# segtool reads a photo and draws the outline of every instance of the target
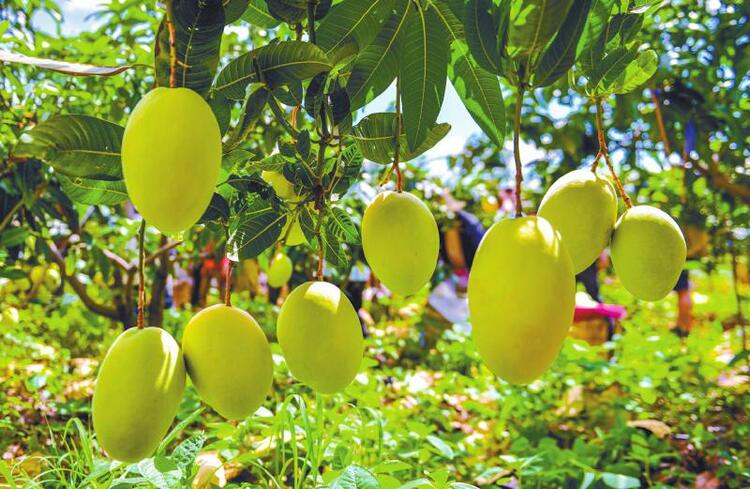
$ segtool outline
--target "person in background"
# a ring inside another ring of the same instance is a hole
[[[693,321],[693,313],[692,315],[693,303],[691,293],[692,288],[690,282],[688,270],[684,269],[681,273],[673,290],[677,292],[678,297],[677,306],[677,315],[676,334],[681,337],[687,337],[692,329]]]
[[[429,304],[435,310],[446,320],[452,323],[468,323],[468,305],[466,295],[470,268],[477,250],[485,231],[484,227],[476,216],[464,210],[466,204],[455,199],[450,193],[446,192],[443,196],[448,210],[456,216],[451,225],[441,235],[440,257],[450,266],[450,272],[446,279],[434,287],[429,297]]]

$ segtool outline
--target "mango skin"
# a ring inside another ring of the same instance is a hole
[[[548,220],[559,232],[573,263],[574,273],[580,273],[594,262],[608,244],[617,218],[617,197],[614,186],[607,180],[598,176],[587,168],[570,172],[555,181],[544,195],[537,214]]]
[[[122,161],[124,178],[129,197],[136,208],[146,221],[166,234],[176,234],[189,228],[196,223],[208,206],[216,184],[221,164],[221,137],[218,124],[208,104],[195,92],[186,88],[169,88],[159,87],[146,94],[135,107],[125,129],[122,146]]]
[[[224,418],[231,420],[241,420],[253,414],[263,403],[271,388],[273,377],[273,364],[271,350],[265,335],[254,318],[246,312],[234,307],[218,304],[201,310],[189,322],[183,335],[182,344],[187,371],[195,387],[202,399]]]
[[[178,345],[171,335],[161,328],[149,327],[143,329],[131,328],[122,333],[111,346],[102,363],[96,382],[93,398],[93,423],[99,444],[112,458],[125,462],[136,462],[153,454],[164,437],[176,415],[185,387],[185,371],[182,354]]]
[[[611,243],[611,257],[613,266],[623,285],[632,295],[642,300],[655,301],[666,297],[675,285],[685,264],[686,256],[686,242],[678,225],[669,215],[652,206],[640,205],[628,209],[617,221]]]
[[[434,218],[428,207],[411,193],[386,191],[378,195],[366,208],[362,222],[362,244],[366,259],[374,274],[392,291],[404,295],[410,295],[420,290],[430,279],[435,269],[439,251],[439,232]]]
[[[287,200],[297,200],[299,197],[294,188],[294,185],[286,179],[282,173],[278,172],[264,170],[261,173],[261,178],[269,184],[271,185],[278,197]]]
[[[288,282],[292,275],[293,269],[293,264],[290,258],[285,254],[281,252],[275,254],[270,263],[267,276],[268,276],[268,283],[271,287],[278,288],[282,286]]]
[[[468,298],[472,333],[478,352],[493,373],[513,384],[526,384],[541,375],[556,358],[572,322],[575,303],[575,282],[572,264],[558,233],[546,219],[539,217],[525,217],[499,221],[488,230],[478,248],[470,273],[468,288]]]
[[[277,337],[288,366],[292,374],[300,381],[325,394],[330,394],[344,389],[356,377],[364,352],[364,344],[361,327],[357,314],[349,300],[337,286],[319,280],[305,283],[294,289],[286,299],[280,311],[277,322]]]

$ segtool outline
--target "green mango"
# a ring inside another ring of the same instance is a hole
[[[348,298],[339,288],[327,282],[319,281],[305,283],[294,289],[286,299],[280,311],[277,322],[277,337],[290,371],[298,380],[309,385],[321,393],[328,394],[343,390],[356,376],[363,356],[364,345],[361,327],[357,314]]]
[[[132,112],[125,129],[122,145],[122,161],[124,178],[128,194],[135,207],[145,220],[165,234],[174,234],[184,231],[196,223],[206,210],[212,197],[221,166],[221,136],[218,124],[209,106],[200,95],[188,88],[170,88],[160,87],[152,90],[141,99]]]
[[[270,390],[273,378],[273,363],[270,347],[263,331],[251,315],[237,308],[219,304],[204,309],[196,314],[187,325],[183,337],[182,344],[187,371],[201,398],[222,416],[227,419],[243,419],[254,413],[261,406]]]
[[[600,177],[588,169],[569,172],[554,182],[545,194],[538,210],[538,215],[548,220],[559,232],[573,263],[574,273],[580,273],[593,263],[608,244],[617,218],[617,196],[613,185],[606,179]]]
[[[268,284],[272,287],[277,288],[282,286],[288,282],[291,277],[293,270],[293,264],[290,258],[285,254],[281,252],[277,252],[273,257],[270,263],[268,271]]]
[[[637,298],[649,301],[659,300],[668,295],[675,285],[685,264],[686,256],[686,242],[678,225],[669,215],[652,206],[640,205],[628,209],[617,221],[611,243],[611,258],[614,269],[626,289]]]
[[[492,372],[510,383],[526,384],[540,376],[556,358],[572,322],[575,303],[575,280],[571,261],[558,233],[546,219],[537,216],[502,220],[494,224],[483,237],[472,264],[468,286],[468,299],[473,338],[480,355]]]
[[[379,194],[366,208],[362,222],[362,245],[367,262],[375,275],[392,291],[405,296],[418,292],[430,279],[436,267],[439,250],[439,232],[434,218],[428,207],[411,193],[386,191]]]
[[[182,354],[178,345],[169,333],[160,328],[149,327],[143,329],[133,328],[126,330],[117,338],[108,351],[99,370],[93,397],[93,423],[99,444],[111,457],[124,462],[135,462],[152,455],[166,434],[176,414],[185,386],[185,371]]]

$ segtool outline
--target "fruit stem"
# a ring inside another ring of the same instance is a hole
[[[225,281],[224,300],[225,305],[231,307],[231,283],[233,264],[232,260],[227,259],[228,263],[227,265]]]
[[[177,57],[176,36],[174,24],[172,17],[172,0],[166,0],[166,21],[169,33],[169,58],[170,72],[169,87],[174,89],[177,85],[176,80],[176,68]]]
[[[515,216],[521,218],[523,214],[521,194],[523,176],[522,171],[522,165],[520,153],[520,143],[521,113],[525,88],[522,82],[518,88],[516,98],[515,116],[514,125],[514,154],[516,175],[515,176],[515,205],[516,209]]]
[[[631,199],[627,194],[614,168],[609,156],[605,134],[603,126],[603,106],[601,97],[594,98],[594,100],[596,107],[596,121],[597,137],[599,144],[599,154],[595,160],[595,163],[598,163],[599,155],[603,157],[607,166],[609,169],[619,193],[625,204],[626,208],[630,209],[633,205]],[[596,167],[592,166],[595,171]]]
[[[145,237],[145,228],[146,224],[145,219],[142,219],[139,229],[139,253],[138,274],[139,278],[138,293],[137,327],[142,330],[144,326],[145,287],[145,276],[144,271],[145,251],[144,247]]]
[[[316,44],[317,42],[316,38],[315,25],[315,18],[317,6],[318,1],[314,0],[309,0],[307,4],[308,24],[308,29],[311,43]]]
[[[403,189],[403,180],[399,162],[400,156],[400,140],[402,128],[401,114],[400,77],[398,77],[396,83],[396,128],[395,133],[393,169],[394,169],[397,175],[397,191],[400,193]]]

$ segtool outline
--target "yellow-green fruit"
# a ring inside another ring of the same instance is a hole
[[[222,416],[228,419],[243,419],[252,414],[261,406],[271,388],[273,373],[271,350],[265,335],[256,321],[251,315],[237,308],[219,304],[204,309],[195,315],[188,324],[183,335],[182,345],[187,371],[201,398]]]
[[[282,173],[271,171],[261,171],[261,178],[271,185],[275,192],[280,198],[288,200],[294,200],[298,198],[298,194],[294,191],[294,185],[286,179]]]
[[[543,373],[555,359],[572,322],[575,302],[575,281],[571,261],[558,233],[546,219],[539,217],[526,217],[499,221],[490,228],[482,240],[475,256],[469,278],[468,297],[472,334],[478,351],[492,372],[510,383],[524,384],[533,380]]]
[[[288,282],[291,277],[293,270],[293,264],[290,258],[285,254],[280,252],[275,254],[270,263],[268,271],[268,284],[272,287],[277,288],[282,286]]]
[[[126,462],[136,462],[151,455],[166,434],[176,414],[185,386],[185,371],[182,354],[179,346],[169,333],[160,328],[149,327],[143,329],[131,328],[120,335],[111,346],[102,363],[97,379],[93,397],[93,423],[99,444],[113,458]]]
[[[29,275],[32,283],[35,284],[40,284],[46,277],[47,271],[47,267],[41,265],[37,265],[32,268]]]
[[[363,356],[364,346],[361,328],[357,314],[349,300],[338,287],[323,281],[305,283],[294,289],[286,299],[279,313],[277,324],[277,337],[290,371],[298,380],[309,385],[319,392],[327,394],[336,392],[345,388],[355,377]]]
[[[579,273],[592,264],[608,244],[617,218],[617,197],[614,188],[610,182],[589,170],[575,170],[556,180],[544,195],[537,214],[548,220],[559,232],[573,263],[574,272]]]
[[[362,222],[362,241],[365,257],[374,274],[391,290],[400,294],[407,295],[417,292],[427,283],[434,272],[439,251],[439,232],[434,218],[428,207],[411,193],[386,191],[377,196],[365,211]]]
[[[684,266],[686,257],[686,243],[678,225],[671,217],[662,211],[650,206],[641,205],[630,208],[617,221],[611,244],[611,257],[615,272],[621,280],[624,287],[637,298],[652,301],[664,298],[674,287]]]
[[[298,219],[295,219],[293,223],[287,218],[287,222],[282,230],[281,235],[282,239],[286,235],[286,240],[284,244],[288,246],[295,246],[308,242],[301,227]],[[287,235],[287,230],[291,224],[292,228]]]
[[[195,92],[186,88],[167,88],[161,87],[153,90],[143,97],[131,114],[124,132],[122,147],[123,174],[128,194],[135,207],[147,222],[166,234],[178,233],[194,225],[207,208],[214,190],[221,164],[221,137],[218,124],[208,104]]]

